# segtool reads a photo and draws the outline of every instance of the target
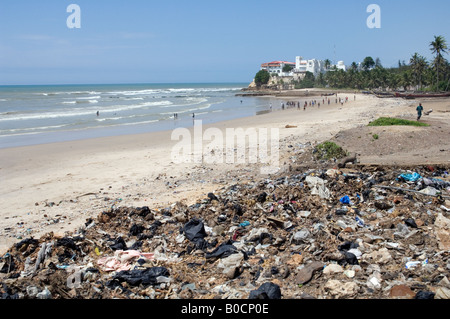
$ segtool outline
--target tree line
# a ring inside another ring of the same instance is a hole
[[[430,62],[423,56],[416,52],[410,58],[408,62],[400,60],[397,67],[384,68],[379,58],[374,59],[370,56],[366,57],[360,65],[355,62],[345,71],[332,66],[330,60],[325,60],[325,67],[327,72],[321,73],[315,77],[312,73],[308,72],[302,80],[294,81],[295,89],[316,87],[321,88],[325,87],[343,89],[347,88],[361,90],[396,90],[435,91],[450,91],[450,63],[444,56],[448,51],[448,46],[444,36],[435,36],[433,41],[430,42],[430,50],[433,54],[433,58]],[[270,74],[265,70],[260,70],[255,77],[255,83],[259,86],[269,83]]]

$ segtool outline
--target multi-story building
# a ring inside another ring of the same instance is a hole
[[[325,61],[321,60],[314,59],[306,60],[300,56],[296,56],[296,63],[284,61],[274,61],[266,63],[261,64],[261,70],[267,70],[271,74],[275,74],[281,77],[293,77],[293,79],[299,79],[303,78],[306,72],[310,72],[316,77],[320,74],[334,69],[331,64],[327,69]],[[337,70],[341,69],[346,71],[346,67],[343,61],[338,61],[335,66]],[[283,72],[283,68],[287,65],[292,66],[292,70],[289,72]]]
[[[283,72],[283,68],[287,65],[291,66],[294,69],[296,67],[296,63],[284,61],[274,61],[270,62],[261,64],[261,70],[266,70],[271,74],[276,74],[280,76],[292,76],[292,71],[290,72]]]
[[[309,72],[313,73],[314,76],[318,76],[321,72],[322,73],[326,72],[325,63],[323,60],[312,59],[310,60],[304,60],[302,56],[297,56],[296,59],[296,65],[294,71],[294,72],[299,73],[304,73]]]

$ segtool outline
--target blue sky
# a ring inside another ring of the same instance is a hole
[[[450,44],[450,27],[448,20],[450,1],[380,0],[333,0],[306,1],[302,0],[225,0],[158,1],[140,0],[0,0],[0,85],[17,84],[137,83],[228,82],[251,82],[261,63],[277,60],[295,61],[295,57],[342,60],[347,64],[362,61],[366,56],[379,57],[385,67],[397,65],[399,59],[408,61],[414,51],[431,59],[429,44],[436,35],[443,35]],[[365,23],[369,15],[366,11],[367,6],[373,3],[381,7],[381,29],[369,29]],[[69,29],[65,22],[70,15],[65,9],[72,3],[81,6],[81,29]]]

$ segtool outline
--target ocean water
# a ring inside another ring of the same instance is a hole
[[[11,147],[115,135],[130,134],[173,129],[179,127],[188,127],[193,125],[193,113],[196,120],[201,120],[206,124],[256,114],[267,109],[269,104],[266,99],[255,97],[236,97],[242,88],[247,87],[246,83],[227,84],[146,84],[104,85],[12,86],[0,86],[0,148]],[[177,113],[177,118],[173,117]]]

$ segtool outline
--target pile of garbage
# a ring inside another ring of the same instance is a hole
[[[403,168],[354,165],[350,168],[314,168],[294,171],[275,177],[229,185],[188,206],[181,201],[161,209],[145,207],[115,207],[87,220],[83,227],[63,236],[49,233],[39,239],[27,238],[16,243],[0,260],[0,291],[3,299],[236,299],[382,299],[389,298],[450,299],[449,271],[450,267],[450,179],[448,167],[426,166]]]

